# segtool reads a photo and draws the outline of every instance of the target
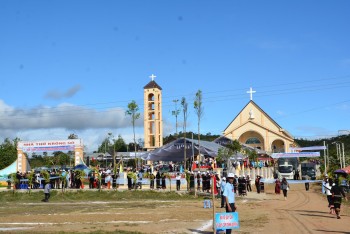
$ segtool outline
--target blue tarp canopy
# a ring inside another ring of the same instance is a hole
[[[173,141],[163,146],[152,151],[146,153],[141,156],[142,159],[152,161],[184,161],[184,157],[185,141],[186,143],[186,159],[193,157],[193,154],[196,155],[200,152],[203,156],[216,157],[219,149],[224,147],[214,142],[204,141],[200,141],[198,145],[198,140],[194,140],[187,138],[180,138]]]
[[[90,173],[92,170],[84,164],[79,164],[75,166],[74,169],[75,170],[82,170],[84,171],[86,175]]]

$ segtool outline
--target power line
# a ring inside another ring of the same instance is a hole
[[[91,113],[95,114],[118,111],[120,110],[111,110],[114,108],[121,108],[115,105],[119,103],[126,106],[129,101],[123,100],[119,100],[117,101],[92,103],[73,106],[65,106],[49,108],[46,107],[34,109],[42,116],[35,115],[32,117],[26,115],[33,114],[33,109],[27,111],[25,110],[20,110],[26,117],[0,117],[0,120],[12,119],[35,118],[42,118],[49,117],[48,114],[55,114],[55,116],[60,116],[82,114],[82,113],[87,114]],[[344,76],[344,77],[321,79],[311,80],[299,82],[293,82],[262,86],[259,87],[269,87],[267,88],[282,86],[290,87],[283,89],[275,89],[258,91],[260,92],[254,96],[263,97],[285,94],[293,94],[326,90],[338,88],[348,88],[350,85],[350,81],[333,83],[322,84],[298,87],[291,87],[288,85],[298,85],[308,83],[313,83],[319,81],[332,81],[350,78],[350,76]],[[229,90],[206,92],[204,94],[204,103],[228,101],[233,100],[246,99],[245,93],[240,89],[232,89],[234,90]],[[173,105],[173,99],[168,101],[166,100],[175,97],[173,96],[163,97],[163,107],[169,107]],[[233,92],[233,94],[227,95],[222,95],[207,97],[206,94],[221,93],[224,92]],[[5,114],[13,115],[14,111],[4,110],[6,111],[0,111],[0,116],[7,115]],[[184,95],[189,96],[194,100],[194,93]],[[92,109],[82,109],[85,107],[93,107],[98,106]],[[143,109],[143,104],[138,106]],[[339,103],[349,102],[346,100]],[[143,103],[143,99],[138,102]],[[304,110],[306,112],[312,110]],[[95,111],[100,110],[102,111]]]

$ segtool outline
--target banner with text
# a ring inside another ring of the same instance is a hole
[[[274,158],[292,158],[307,157],[305,158],[314,157],[320,157],[320,152],[302,152],[298,153],[273,153],[271,157]]]
[[[296,148],[291,147],[290,150],[293,151],[300,151],[315,150],[325,150],[326,148],[326,146],[312,146],[310,147],[294,147]]]
[[[22,141],[18,142],[18,148],[22,149],[24,153],[25,152],[38,152],[59,151],[74,151],[75,147],[83,146],[82,141],[81,139],[71,139],[67,140],[58,140],[38,141]]]

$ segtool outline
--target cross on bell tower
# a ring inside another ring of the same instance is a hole
[[[150,76],[148,77],[150,77],[153,82],[155,77],[156,78],[157,77],[153,74]]]

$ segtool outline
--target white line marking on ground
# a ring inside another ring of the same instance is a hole
[[[162,219],[164,220],[159,220],[159,222],[163,222],[172,221],[177,221],[179,219]]]
[[[11,228],[0,228],[0,231],[7,231],[22,230],[31,229],[34,227],[11,227],[13,228],[9,227]]]
[[[197,229],[198,231],[199,232],[197,233],[202,232],[212,227],[213,223],[213,220],[209,220],[204,223],[203,224],[201,227]],[[198,232],[194,232],[192,233],[196,233]]]
[[[143,223],[143,224],[147,223],[151,223],[153,221],[126,221],[118,220],[120,221],[115,221],[97,222],[70,222],[56,223],[52,223],[46,222],[48,223],[43,222],[31,223],[0,223],[0,225],[28,225],[32,226],[39,225],[62,225],[67,224],[65,225],[83,224],[98,224],[113,223],[111,224],[118,223],[133,223],[131,224],[138,223]]]

